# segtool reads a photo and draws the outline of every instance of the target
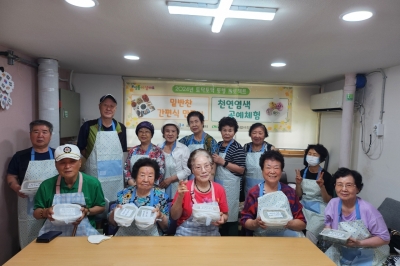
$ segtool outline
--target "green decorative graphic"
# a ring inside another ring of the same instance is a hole
[[[193,94],[224,95],[249,95],[250,91],[249,88],[231,88],[227,87],[209,86],[196,86],[178,85],[174,85],[171,90],[175,93],[189,93]]]
[[[354,94],[350,93],[346,94],[346,100],[349,101],[353,101],[354,97]]]

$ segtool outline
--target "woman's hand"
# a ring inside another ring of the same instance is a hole
[[[186,180],[181,180],[180,182],[179,180],[178,190],[177,188],[178,196],[178,197],[183,198],[185,193],[189,191],[186,184],[187,184],[188,181]]]
[[[361,244],[360,240],[358,240],[354,238],[350,237],[347,241],[346,246],[353,247],[361,247],[362,244]]]
[[[212,158],[214,162],[215,163],[219,165],[222,165],[226,162],[225,161],[222,157],[217,154],[213,154],[212,157]]]
[[[155,207],[155,209],[151,212],[155,212],[156,213],[156,217],[155,222],[160,221],[162,221],[163,215],[164,214],[160,211],[159,207]]]
[[[296,169],[295,172],[296,172],[296,176],[295,179],[296,185],[300,185],[302,182],[302,178],[300,174],[300,170],[298,169]]]
[[[321,171],[321,172],[317,180],[316,181],[316,182],[320,188],[323,186],[324,186],[324,180],[323,178],[324,172]]]
[[[259,227],[263,229],[267,229],[268,226],[262,221],[260,217],[258,217],[254,220],[254,224],[255,228],[258,228]]]
[[[55,220],[52,218],[53,213],[54,214],[53,210],[53,206],[50,207],[45,209],[44,209],[43,213],[43,217],[46,219],[50,219],[48,220],[53,221]]]
[[[170,177],[165,179],[159,184],[160,189],[161,188],[167,188],[172,182],[172,178]]]
[[[226,223],[227,219],[227,215],[221,212],[220,213],[220,220],[217,221],[212,223],[213,225],[218,226],[223,224]]]

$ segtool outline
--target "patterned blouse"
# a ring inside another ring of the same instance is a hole
[[[149,195],[145,197],[140,197],[136,196],[133,198],[132,196],[133,192],[136,188],[136,186],[130,186],[117,193],[117,203],[123,205],[129,203],[134,203],[137,207],[146,206],[151,206],[151,199],[150,195]],[[161,189],[157,187],[153,187],[154,204],[155,205],[151,207],[159,207],[160,211],[169,218],[169,212],[168,195],[161,190]]]
[[[212,154],[218,153],[217,152],[218,146],[216,140],[211,136],[206,133],[205,136],[204,142],[205,146],[205,149],[211,153]],[[192,135],[186,136],[180,139],[179,142],[187,146],[188,146],[191,141],[193,134]],[[201,141],[197,141],[197,140],[193,138],[193,143],[191,144],[201,144]]]
[[[152,146],[150,151],[148,155],[150,159],[151,159],[155,160],[158,164],[160,168],[160,176],[155,180],[155,184],[158,184],[163,180],[165,172],[165,158],[162,150],[157,145],[151,144]],[[131,168],[133,167],[131,164],[131,158],[134,154],[136,150],[137,152],[136,156],[137,155],[146,155],[146,151],[143,151],[140,147],[140,145],[137,145],[130,150],[127,157],[124,168],[124,173],[125,181],[127,181],[132,178],[131,173]]]

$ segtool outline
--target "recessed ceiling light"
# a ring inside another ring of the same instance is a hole
[[[282,67],[286,66],[286,63],[278,62],[274,62],[276,63],[272,63],[271,66],[276,67]]]
[[[138,56],[130,55],[125,55],[124,58],[130,60],[139,60],[139,57]]]
[[[93,7],[99,4],[97,0],[64,0],[68,3],[75,6],[87,8]]]
[[[366,20],[372,17],[373,16],[372,12],[366,11],[356,11],[358,12],[353,12],[345,14],[341,17],[343,20],[348,21],[361,21]]]

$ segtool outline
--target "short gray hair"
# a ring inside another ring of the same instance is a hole
[[[203,156],[207,158],[209,160],[210,164],[213,164],[212,155],[207,150],[203,149],[197,149],[191,153],[187,163],[188,168],[191,170],[192,170],[192,164],[194,161],[196,159],[201,156]]]
[[[53,125],[49,122],[45,120],[35,120],[30,123],[30,132],[32,132],[34,127],[36,126],[40,126],[43,125],[47,127],[48,127],[50,134],[52,134],[53,130]]]

